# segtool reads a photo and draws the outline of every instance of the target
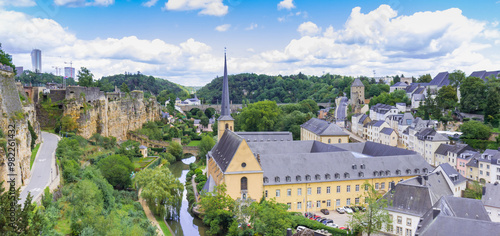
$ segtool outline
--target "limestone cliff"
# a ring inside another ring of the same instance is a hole
[[[37,143],[40,142],[41,136],[40,128],[36,118],[36,112],[33,104],[23,91],[21,86],[17,85],[14,80],[13,73],[0,71],[0,128],[4,134],[4,138],[0,139],[2,144],[0,152],[0,182],[5,181],[3,187],[7,187],[9,179],[15,178],[15,184],[16,188],[21,186],[27,183],[31,175],[30,168],[31,146],[31,134],[28,128],[28,121],[31,125],[38,136]],[[9,169],[9,163],[3,144],[10,139],[15,141],[15,159],[13,163],[13,170]],[[9,130],[15,130],[15,137],[8,137]]]

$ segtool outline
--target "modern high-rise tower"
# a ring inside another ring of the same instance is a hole
[[[75,68],[71,67],[64,67],[64,76],[68,78],[75,78]]]
[[[41,54],[41,50],[37,49],[33,49],[31,53],[32,65],[33,72],[37,73],[41,73],[42,71],[42,65]]]

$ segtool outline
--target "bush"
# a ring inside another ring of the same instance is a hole
[[[198,168],[194,170],[194,172],[198,177],[198,175],[202,175],[203,173],[204,172],[200,169]]]
[[[197,175],[195,179],[195,182],[198,183],[203,182],[207,180],[207,177],[204,175]]]
[[[198,183],[196,187],[198,192],[202,192],[201,191],[203,188],[206,182],[207,181],[203,181],[199,183]]]

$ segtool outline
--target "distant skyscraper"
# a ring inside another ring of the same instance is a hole
[[[37,73],[41,73],[42,71],[42,65],[41,54],[41,50],[37,49],[33,49],[31,53],[32,65],[33,72]]]
[[[64,70],[64,76],[68,78],[75,78],[75,69],[72,67],[65,67]]]
[[[18,77],[24,73],[24,71],[23,67],[17,67],[15,68],[17,72],[17,75],[16,76]]]

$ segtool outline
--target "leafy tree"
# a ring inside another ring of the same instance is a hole
[[[385,208],[390,204],[387,199],[383,198],[371,184],[365,183],[364,187],[368,186],[368,191],[365,192],[365,201],[367,206],[367,210],[365,212],[361,211],[355,212],[352,217],[348,224],[352,229],[356,230],[361,233],[366,233],[368,236],[372,234],[377,233],[381,230],[383,225],[388,226],[391,222],[388,212]]]
[[[99,161],[98,166],[101,171],[103,176],[107,179],[109,183],[117,189],[123,189],[131,184],[131,180],[130,175],[134,168],[132,162],[125,156],[116,154],[107,157]]]
[[[236,123],[240,126],[242,130],[247,131],[272,131],[276,130],[279,126],[281,111],[277,105],[275,101],[263,101],[251,104],[243,109],[236,119]],[[311,109],[315,109],[313,106]],[[309,103],[306,104],[310,105]]]
[[[142,155],[139,148],[140,143],[132,140],[128,140],[126,141],[119,146],[121,147],[117,150],[116,154],[119,154],[124,155],[128,157],[130,161],[133,161],[133,157],[134,158],[142,157]]]
[[[131,92],[130,91],[129,87],[128,86],[124,81],[120,86],[120,91],[127,93]]]
[[[390,105],[394,105],[397,103],[403,103],[410,104],[410,101],[406,94],[407,93],[403,90],[397,90],[391,93],[382,92],[379,96],[373,97],[370,101],[369,105],[371,106],[375,105],[379,103]]]
[[[483,80],[479,78],[475,77],[467,77],[462,83],[460,87],[461,99],[460,104],[462,112],[471,113],[477,112],[483,110],[485,106],[486,102],[486,86]]]
[[[432,81],[432,78],[430,74],[426,74],[421,76],[417,79],[417,83],[428,83]]]
[[[183,154],[183,150],[182,145],[177,142],[173,141],[171,141],[168,148],[168,152],[173,155],[176,159],[178,161],[182,160]]]
[[[464,197],[467,198],[476,199],[481,200],[482,196],[482,187],[478,181],[473,181],[471,185],[464,191]]]
[[[94,80],[94,76],[87,68],[83,67],[81,67],[81,68],[78,72],[77,79],[78,77],[78,85],[85,87],[91,87],[95,86]]]
[[[480,122],[473,120],[466,122],[461,125],[460,128],[463,133],[462,138],[467,139],[477,139],[486,140],[490,137],[491,133],[491,128],[488,126]]]
[[[43,227],[43,216],[36,206],[36,203],[32,203],[32,195],[29,193],[23,205],[17,202],[20,200],[20,189],[16,189],[13,187],[5,192],[5,188],[3,186],[3,180],[0,184],[0,232],[4,235],[39,235]]]
[[[201,140],[199,146],[198,144],[199,149],[198,156],[199,159],[204,159],[207,153],[212,149],[215,144],[215,142],[213,138],[208,136],[203,136],[203,138]]]
[[[78,125],[74,118],[68,115],[64,116],[63,116],[60,121],[61,123],[61,130],[64,132],[68,132],[75,131],[78,127]]]
[[[498,127],[499,127],[500,121],[500,79],[493,79],[493,78],[488,81],[487,86],[487,93],[485,111],[485,120],[486,122],[490,122],[493,126]]]
[[[437,106],[443,109],[451,109],[455,107],[458,101],[456,89],[452,86],[448,85],[449,86],[443,86],[440,90],[439,88],[438,93],[436,97]]]
[[[253,202],[248,208],[248,214],[250,217],[250,221],[255,233],[261,235],[277,235],[275,236],[283,235],[283,232],[286,232],[286,229],[291,227],[292,225],[291,215],[287,211],[288,207],[286,204],[278,203],[273,199],[266,200],[259,202]]]
[[[235,202],[226,192],[226,188],[225,184],[221,184],[223,185],[216,186],[213,192],[204,194],[202,194],[199,203],[200,209],[204,224],[209,226],[211,228],[206,232],[210,235],[226,235],[234,219],[233,216],[234,216]]]
[[[305,112],[310,112],[314,114],[316,114],[319,110],[319,108],[317,104],[314,100],[310,99],[305,99],[307,100],[300,101],[299,103],[305,110],[302,111]]]
[[[14,72],[15,70],[15,66],[12,62],[12,56],[2,50],[1,42],[0,44],[0,63],[4,65],[10,66],[13,70]]]
[[[203,115],[200,120],[200,124],[204,127],[208,127],[209,123],[209,118],[207,116]]]
[[[452,87],[456,88],[460,87],[461,83],[465,80],[465,76],[466,77],[464,72],[460,70],[456,70],[449,74],[449,78],[450,84]]]
[[[134,180],[138,187],[142,189],[141,196],[146,199],[148,205],[156,215],[159,215],[166,218],[171,218],[174,216],[179,214],[180,207],[182,199],[183,186],[177,178],[172,174],[168,168],[164,167],[165,168],[145,169],[137,174]]]

